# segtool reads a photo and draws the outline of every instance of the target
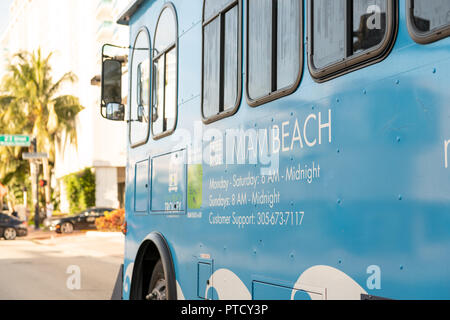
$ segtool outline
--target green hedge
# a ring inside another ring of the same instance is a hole
[[[64,182],[66,189],[67,199],[69,203],[70,211],[71,214],[74,214],[84,210],[90,207],[95,207],[95,185],[96,187],[95,175],[90,168],[87,168],[81,172],[68,175],[64,177]]]

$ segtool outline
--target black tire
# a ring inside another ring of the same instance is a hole
[[[69,222],[66,222],[62,224],[60,229],[63,234],[69,233],[73,233],[74,229],[74,225],[73,224]]]
[[[17,231],[13,228],[6,228],[4,231],[3,236],[5,239],[6,240],[10,241],[15,240],[17,235]]]
[[[153,270],[149,285],[148,295],[146,297],[147,300],[167,300],[167,284],[162,262],[161,260],[158,260]]]

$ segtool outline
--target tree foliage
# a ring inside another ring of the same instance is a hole
[[[104,216],[96,219],[95,223],[97,228],[97,230],[104,232],[116,232],[123,231],[124,224],[125,220],[125,210],[123,209],[119,209],[111,212],[105,212]]]
[[[76,117],[83,109],[78,98],[70,95],[58,95],[64,83],[72,83],[76,81],[76,76],[71,72],[66,73],[55,82],[52,77],[52,69],[50,63],[52,52],[45,57],[39,48],[36,52],[20,52],[12,56],[7,65],[7,72],[0,85],[0,134],[27,134],[38,138],[38,150],[49,154],[50,168],[54,164],[56,147],[63,149],[67,143],[77,145],[76,122]],[[24,148],[10,147],[0,147],[0,181],[11,188],[27,185],[27,178],[30,172],[28,162],[22,160],[22,154],[25,150]]]
[[[81,172],[68,175],[64,177],[64,181],[68,197],[70,214],[75,214],[88,208],[95,206],[96,199],[95,198],[95,185],[96,187],[95,175],[90,168],[87,168]]]

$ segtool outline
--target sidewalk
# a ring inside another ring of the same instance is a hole
[[[46,240],[56,238],[66,237],[81,236],[91,237],[98,238],[115,238],[119,239],[124,240],[124,235],[120,232],[104,232],[84,230],[78,231],[73,231],[73,233],[63,234],[56,233],[55,231],[42,230],[42,229],[38,230],[34,230],[34,227],[28,227],[28,235],[25,237],[18,237],[17,240],[27,240],[31,241],[36,240]]]

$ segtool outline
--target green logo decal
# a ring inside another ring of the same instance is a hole
[[[202,204],[202,187],[203,173],[203,169],[201,164],[197,164],[195,165],[189,165],[188,168],[188,208],[191,209],[200,209]]]

